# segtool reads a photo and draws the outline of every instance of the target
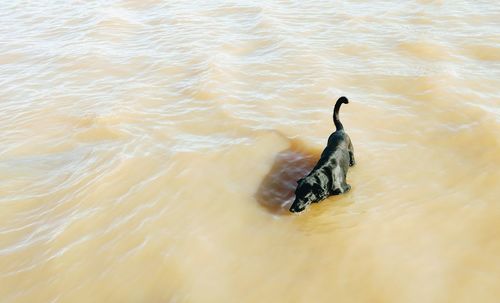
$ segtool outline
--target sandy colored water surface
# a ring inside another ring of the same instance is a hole
[[[59,3],[5,2],[0,8],[0,302],[483,302],[497,302],[500,297],[500,55],[500,12],[495,1],[414,1],[401,3],[357,1],[324,4],[317,1],[229,1],[166,1],[95,1]],[[345,94],[351,102],[341,108],[341,119],[354,144],[357,163],[347,174],[352,190],[345,195],[330,198],[297,216],[287,213],[296,181],[315,163],[333,127],[331,116],[335,100]]]

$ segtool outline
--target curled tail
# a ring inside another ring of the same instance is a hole
[[[339,119],[339,111],[341,104],[346,103],[344,104],[348,104],[349,102],[347,98],[343,96],[337,100],[337,101],[334,108],[333,119],[335,125],[337,130],[342,130],[343,128],[343,126]]]

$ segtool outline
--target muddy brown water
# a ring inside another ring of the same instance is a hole
[[[500,12],[495,1],[326,2],[310,1],[232,1],[167,2],[155,1],[94,1],[63,3],[5,2],[0,11],[0,302],[499,302],[500,286]],[[314,165],[333,127],[331,116],[335,100],[343,94],[351,100],[341,108],[341,120],[353,140],[357,163],[347,174],[352,191],[316,204],[298,216],[287,213],[296,180]]]

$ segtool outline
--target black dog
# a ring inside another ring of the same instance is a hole
[[[342,97],[337,100],[334,109],[333,120],[337,130],[329,136],[327,146],[322,153],[318,162],[311,172],[305,177],[297,181],[298,185],[295,192],[295,199],[290,208],[290,212],[302,212],[309,204],[318,202],[332,195],[337,195],[349,191],[351,186],[346,183],[346,177],[349,166],[353,166],[355,162],[351,140],[344,130],[339,118],[339,110],[342,103],[348,104],[348,98]]]

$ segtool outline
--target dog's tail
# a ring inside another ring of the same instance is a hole
[[[343,126],[339,119],[339,111],[341,104],[348,104],[349,102],[347,98],[343,96],[337,100],[337,101],[334,108],[333,119],[335,125],[337,130],[342,130],[343,128]]]

